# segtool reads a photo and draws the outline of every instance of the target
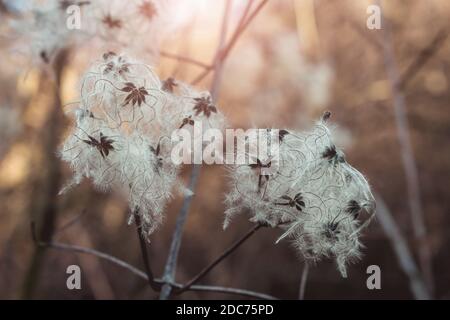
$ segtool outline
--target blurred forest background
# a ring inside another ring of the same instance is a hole
[[[447,35],[450,25],[450,2],[446,0],[383,0],[383,13],[390,30],[369,30],[366,26],[368,1],[356,0],[270,0],[262,9],[237,41],[222,69],[218,104],[228,118],[231,127],[244,128],[255,127],[302,128],[316,119],[326,110],[333,112],[332,121],[338,128],[338,142],[345,150],[347,159],[367,177],[378,197],[378,209],[393,216],[398,228],[393,238],[386,235],[379,216],[366,231],[362,240],[365,246],[363,260],[349,268],[349,278],[341,278],[333,263],[325,261],[309,269],[305,299],[415,299],[411,286],[415,281],[427,281],[430,294],[435,299],[450,299],[450,194],[448,186],[450,179],[450,90],[450,43]],[[37,256],[30,229],[31,220],[41,229],[54,225],[53,240],[97,249],[122,259],[142,269],[143,265],[135,228],[127,225],[128,209],[126,201],[116,194],[97,192],[87,180],[64,196],[57,196],[58,189],[71,177],[70,169],[55,158],[54,154],[72,120],[53,110],[78,99],[80,77],[92,61],[102,55],[100,49],[89,45],[70,48],[67,60],[60,63],[60,91],[55,93],[54,79],[48,75],[48,68],[16,52],[6,26],[14,16],[0,1],[0,163],[0,298],[81,299],[148,299],[157,297],[145,281],[116,266],[92,256],[65,251],[49,249]],[[209,274],[201,283],[248,289],[287,299],[297,299],[303,263],[288,242],[274,244],[281,231],[263,228]],[[226,170],[221,166],[203,166],[184,232],[176,276],[178,282],[186,282],[252,226],[242,214],[226,231],[222,231],[224,195],[227,191]],[[216,50],[225,1],[192,0],[174,8],[173,20],[181,19],[177,29],[161,41],[160,54],[127,53],[155,66],[161,78],[172,77],[191,83],[205,68],[173,57],[180,55],[210,64]],[[167,208],[165,224],[151,236],[149,251],[153,271],[158,276],[162,275],[182,198],[177,195]],[[404,169],[404,150],[398,137],[395,104],[403,96],[418,176],[419,193],[414,193]],[[431,265],[431,270],[419,273],[399,263],[399,252],[393,248],[399,236],[405,240],[417,269],[424,271],[422,265]],[[426,234],[418,237],[415,233],[411,216],[411,191],[421,202]],[[82,272],[82,290],[68,290],[66,268],[72,264],[80,265]],[[381,290],[368,290],[366,268],[373,264],[380,266],[382,275]],[[386,68],[387,41],[391,44],[400,82],[393,85]],[[247,1],[234,0],[231,8],[228,38],[239,19]],[[231,295],[205,292],[187,292],[176,298],[238,298]],[[211,74],[195,85],[200,88],[209,89],[211,78]],[[421,244],[427,248],[429,255],[424,264],[420,254]],[[185,167],[182,176],[188,181],[191,168]]]

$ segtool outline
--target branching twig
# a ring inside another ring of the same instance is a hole
[[[192,196],[186,196],[181,209],[177,218],[175,230],[173,236],[168,258],[164,272],[163,278],[166,282],[161,291],[160,299],[167,299],[170,295],[171,291],[171,287],[170,283],[174,282],[178,255],[181,243],[182,234],[192,200]],[[220,51],[226,38],[226,34],[229,16],[230,6],[231,8],[230,1],[232,0],[227,0],[220,33],[220,38],[217,51]],[[189,186],[190,190],[194,191],[197,184],[200,172],[200,165],[194,165],[191,175]],[[212,89],[212,99],[216,100],[218,92],[217,82],[221,72],[215,74],[211,87],[214,91]],[[216,70],[221,68],[222,59],[219,61],[214,63],[214,69]]]
[[[228,43],[219,53],[218,59],[224,60],[229,54],[232,49],[235,45],[237,41],[245,30],[256,16],[257,16],[260,11],[269,0],[262,0],[253,11],[247,18],[247,11],[246,9],[239,24],[237,28],[232,37]],[[250,7],[252,2],[249,2]]]
[[[447,32],[444,30],[440,30],[433,39],[431,43],[426,47],[422,49],[415,59],[409,66],[400,78],[398,85],[399,90],[404,90],[409,82],[420,70],[432,56],[436,53],[446,40],[447,36]]]
[[[227,45],[221,50],[217,52],[215,56],[213,61],[213,65],[215,65],[215,61],[219,60],[224,60],[228,55],[245,29],[247,28],[250,23],[269,0],[262,0],[250,15],[248,13],[253,1],[249,1],[249,2],[236,28],[236,29]],[[197,84],[207,76],[213,69],[206,69],[195,78],[191,83],[193,85]]]
[[[213,67],[214,69],[214,76],[212,81],[210,90],[211,96],[213,101],[217,100],[221,81],[222,73],[223,66],[225,58],[215,59]],[[229,17],[232,4],[232,0],[226,0],[225,4],[224,15],[220,31],[219,40],[218,46],[216,51],[216,55],[223,50],[227,35],[228,29]]]
[[[239,239],[236,241],[228,248],[217,258],[211,263],[202,270],[195,276],[183,286],[183,287],[176,291],[177,294],[180,294],[185,291],[192,287],[192,286],[203,278],[217,265],[232,253],[239,247],[259,229],[263,226],[260,224],[258,224],[253,227]]]
[[[166,266],[163,278],[169,283],[173,282],[174,273],[176,267],[178,254],[181,242],[182,233],[192,199],[190,195],[184,199],[183,205],[178,216]],[[223,43],[219,43],[218,49],[213,63],[214,69],[220,67],[239,37],[248,25],[268,0],[263,0],[247,19],[248,13],[254,0],[250,0],[234,33],[229,43],[224,48]],[[200,165],[195,165],[191,174],[189,186],[190,190],[194,190],[197,183],[200,172]],[[227,27],[228,13],[225,13],[221,33],[221,42],[225,40],[225,32]],[[213,99],[216,100],[218,93],[217,87],[219,73],[213,80],[211,87],[214,89],[213,95],[214,93]],[[162,291],[161,298],[167,298],[170,293],[170,285],[166,285]],[[203,77],[207,75],[212,69],[207,69]],[[220,54],[223,48],[225,53]]]
[[[440,29],[437,33],[429,45],[422,49],[412,62],[399,78],[397,86],[400,91],[402,91],[406,88],[408,84],[421,69],[432,56],[437,52],[444,43],[448,35],[444,29]],[[383,45],[376,39],[367,35],[359,25],[359,24],[352,20],[348,20],[349,25],[363,38],[377,50],[383,50]]]
[[[160,299],[167,299],[170,295],[173,287],[179,294],[186,291],[210,291],[242,295],[255,298],[266,299],[275,299],[274,297],[246,290],[213,286],[199,286],[194,284],[201,279],[219,263],[229,255],[237,248],[257,230],[262,226],[258,224],[222,254],[222,255],[185,285],[178,284],[174,280],[179,250],[184,226],[192,199],[192,196],[185,198],[183,205],[178,216],[169,254],[164,273],[163,279],[155,279],[149,264],[148,255],[145,240],[142,235],[141,226],[139,216],[135,214],[135,218],[144,265],[146,273],[130,265],[123,261],[109,255],[96,250],[60,243],[54,242],[49,239],[45,238],[43,243],[37,239],[34,224],[32,228],[33,238],[39,248],[49,247],[54,249],[67,250],[94,255],[98,257],[109,261],[129,270],[140,277],[147,279],[147,280],[154,291],[161,291]],[[239,37],[268,0],[262,0],[253,12],[249,13],[254,0],[249,0],[248,5],[245,10],[238,25],[229,42],[225,44],[231,5],[231,0],[226,0],[226,5],[221,30],[219,43],[212,66],[190,58],[165,52],[160,52],[161,56],[178,60],[196,65],[205,69],[206,73],[205,76],[214,70],[214,76],[211,87],[211,96],[214,101],[217,99],[219,89],[223,63]],[[189,189],[194,190],[197,183],[200,171],[200,165],[195,165],[190,178]]]
[[[255,0],[248,0],[247,4],[241,17],[238,23],[238,26],[240,26],[245,22],[247,18],[251,8]]]
[[[164,51],[160,51],[160,55],[163,57],[180,61],[192,64],[205,69],[211,69],[214,67],[211,65],[209,65],[200,61],[198,61],[192,58],[183,56],[176,54],[171,53]]]

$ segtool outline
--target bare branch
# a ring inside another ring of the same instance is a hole
[[[254,2],[254,0],[248,0],[247,4],[241,17],[239,23],[238,21],[238,26],[241,26],[247,18],[251,8]]]
[[[82,212],[78,214],[56,230],[54,231],[53,235],[56,236],[56,235],[61,233],[74,225],[81,220],[81,219],[87,212],[86,208],[81,211]]]
[[[221,26],[218,46],[216,50],[216,55],[223,50],[227,35],[228,31],[228,25],[231,7],[232,5],[232,0],[226,0],[225,5],[224,13]],[[211,96],[214,102],[218,97],[218,92],[220,85],[222,74],[224,59],[215,59],[214,64],[214,74],[210,90]]]
[[[211,69],[214,67],[211,65],[209,65],[200,61],[198,61],[192,58],[183,56],[176,54],[171,53],[164,51],[160,51],[160,56],[163,57],[180,61],[192,64],[205,69]]]
[[[56,242],[42,242],[40,241],[36,244],[41,247],[45,247],[65,251],[70,251],[80,253],[89,254],[110,262],[127,270],[141,278],[148,280],[148,277],[146,273],[129,264],[126,262],[115,257],[95,249],[87,248],[79,246]]]
[[[215,61],[219,60],[223,60],[227,57],[241,35],[243,33],[250,23],[253,20],[268,1],[269,0],[262,0],[250,15],[248,13],[253,1],[249,1],[249,2],[236,28],[236,29],[227,45],[221,50],[216,53],[214,60],[213,65],[215,65]],[[193,85],[197,84],[206,77],[210,73],[212,69],[207,69],[198,75],[191,83]]]
[[[207,275],[211,270],[232,253],[239,247],[259,229],[263,226],[258,224],[257,224],[244,234],[241,238],[236,241],[228,248],[217,258],[211,263],[202,270],[182,287],[178,290],[176,292],[178,295],[187,290]]]
[[[398,85],[399,90],[404,90],[408,84],[411,79],[415,76],[431,57],[436,53],[446,40],[447,36],[447,32],[444,30],[440,30],[433,39],[431,43],[426,47],[422,49],[415,59],[409,66],[400,78]]]
[[[257,6],[251,14],[250,14],[247,19],[247,10],[244,12],[243,17],[239,23],[239,24],[235,32],[230,40],[223,50],[220,51],[218,59],[224,60],[229,54],[242,34],[264,6],[268,1],[269,0],[262,0]],[[248,3],[251,5],[251,2]]]

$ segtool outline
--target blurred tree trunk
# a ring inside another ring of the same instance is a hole
[[[38,239],[46,242],[51,240],[54,231],[57,209],[57,197],[60,186],[60,163],[57,157],[57,150],[64,120],[60,92],[63,70],[68,58],[68,50],[62,50],[55,58],[53,65],[53,69],[54,75],[48,75],[43,71],[40,78],[40,91],[43,94],[52,95],[52,107],[49,108],[46,122],[39,135],[42,143],[41,147],[43,156],[37,168],[42,168],[42,172],[35,172],[34,188],[30,203],[30,211],[31,221],[36,222],[38,229],[37,233]],[[33,297],[37,285],[42,264],[44,258],[45,248],[40,247],[36,247],[25,275],[21,295],[25,299],[29,299]]]

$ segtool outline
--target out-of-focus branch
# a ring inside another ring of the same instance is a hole
[[[304,265],[304,269],[303,267],[302,273],[299,290],[299,300],[304,300],[305,295],[306,285],[308,277],[309,271],[309,267],[308,263],[305,262]]]
[[[236,241],[212,262],[207,266],[203,269],[195,276],[178,290],[176,290],[176,294],[180,294],[190,288],[196,283],[206,276],[211,270],[232,253],[239,247],[259,229],[263,226],[260,224],[258,224],[253,227],[240,238]]]
[[[160,51],[160,55],[163,57],[180,61],[192,64],[205,69],[211,69],[214,67],[211,65],[209,65],[200,61],[198,61],[192,58],[183,56],[178,54],[175,54],[164,51]]]
[[[214,70],[214,78],[211,87],[211,93],[213,100],[217,100],[222,65],[229,53],[242,33],[268,0],[263,0],[252,13],[248,16],[249,9],[253,1],[249,1],[247,9],[245,10],[236,30],[232,36],[228,44],[224,46],[229,17],[229,12],[231,5],[231,0],[227,0],[220,35],[219,45],[214,59],[213,68],[204,70],[204,73],[193,82],[195,84],[206,76],[210,71]],[[166,283],[161,292],[160,299],[166,299],[170,296],[171,290],[171,285],[174,281],[174,276],[177,262],[178,254],[181,243],[182,233],[189,209],[193,197],[186,197],[179,215],[177,219],[176,226],[163,278]],[[189,189],[194,190],[197,183],[200,170],[200,165],[195,165],[191,174]]]
[[[411,214],[413,228],[415,237],[419,245],[419,255],[420,265],[430,292],[434,291],[433,290],[432,253],[427,239],[426,230],[421,200],[421,196],[417,166],[415,161],[406,111],[406,103],[404,94],[401,91],[399,86],[400,82],[400,78],[390,37],[388,21],[383,18],[383,36],[382,40],[385,66],[393,97],[395,120],[403,165],[406,181],[408,202]],[[381,1],[378,1],[379,5],[381,9]]]
[[[213,66],[214,71],[214,75],[212,81],[210,89],[211,96],[213,101],[216,101],[218,97],[220,85],[222,77],[222,72],[225,56],[220,59],[215,59]],[[219,36],[219,40],[216,52],[217,54],[223,50],[227,35],[228,31],[229,18],[232,5],[232,0],[226,0],[223,18]]]
[[[241,35],[243,33],[250,23],[257,15],[264,6],[269,0],[262,0],[254,10],[249,15],[249,11],[253,1],[249,1],[247,6],[230,40],[227,44],[223,49],[218,51],[215,56],[213,60],[213,65],[215,65],[217,60],[223,60],[227,57]],[[206,69],[195,78],[191,83],[193,85],[197,84],[207,76],[213,69]]]
[[[414,77],[442,46],[447,38],[448,34],[446,30],[442,29],[437,32],[437,33],[429,45],[422,49],[408,67],[399,78],[398,85],[398,89],[401,91],[406,90],[405,89],[409,83]],[[383,50],[383,44],[379,42],[376,38],[370,36],[361,28],[359,24],[352,20],[347,20],[350,26],[353,30],[370,44],[377,50]]]
[[[267,4],[268,0],[262,0],[250,14],[245,11],[240,21],[236,30],[233,34],[230,40],[224,48],[219,52],[218,59],[223,60],[227,57],[244,31],[246,30],[249,25],[258,14],[265,5]],[[250,1],[248,5],[251,5]]]
[[[70,228],[76,224],[81,221],[82,217],[87,213],[87,209],[83,209],[81,213],[77,214],[74,218],[71,219],[60,227],[55,230],[53,234],[55,238],[56,234],[60,234]]]
[[[422,49],[413,62],[409,66],[400,78],[398,85],[399,90],[404,90],[408,84],[411,79],[415,76],[431,57],[436,53],[446,40],[447,36],[447,32],[443,29],[438,32],[429,45]]]
[[[33,212],[37,212],[40,224],[39,233],[41,239],[48,241],[52,238],[54,232],[57,209],[57,203],[56,198],[60,184],[61,175],[59,162],[56,153],[63,121],[62,105],[61,101],[60,92],[62,81],[62,74],[68,59],[69,53],[69,49],[62,49],[55,57],[53,64],[53,73],[49,78],[54,78],[54,82],[48,81],[46,79],[48,75],[42,77],[44,85],[49,87],[42,90],[50,90],[53,94],[53,103],[52,107],[49,111],[47,120],[42,133],[42,140],[45,157],[43,165],[45,169],[43,179],[44,183],[35,187],[35,195],[37,198],[31,203],[42,203],[42,207],[37,210],[33,208]],[[24,279],[22,295],[22,298],[30,299],[38,282],[39,273],[44,256],[43,248],[37,248],[33,255],[30,265]]]
[[[383,199],[378,195],[376,195],[377,211],[377,218],[381,225],[383,230],[391,243],[401,268],[408,277],[411,291],[416,299],[423,300],[431,299],[431,296],[419,270],[416,265],[415,261],[406,241],[392,215]]]
[[[248,0],[246,7],[245,7],[242,15],[239,22],[238,21],[238,25],[242,25],[244,21],[246,21],[247,18],[251,8],[255,0]]]

